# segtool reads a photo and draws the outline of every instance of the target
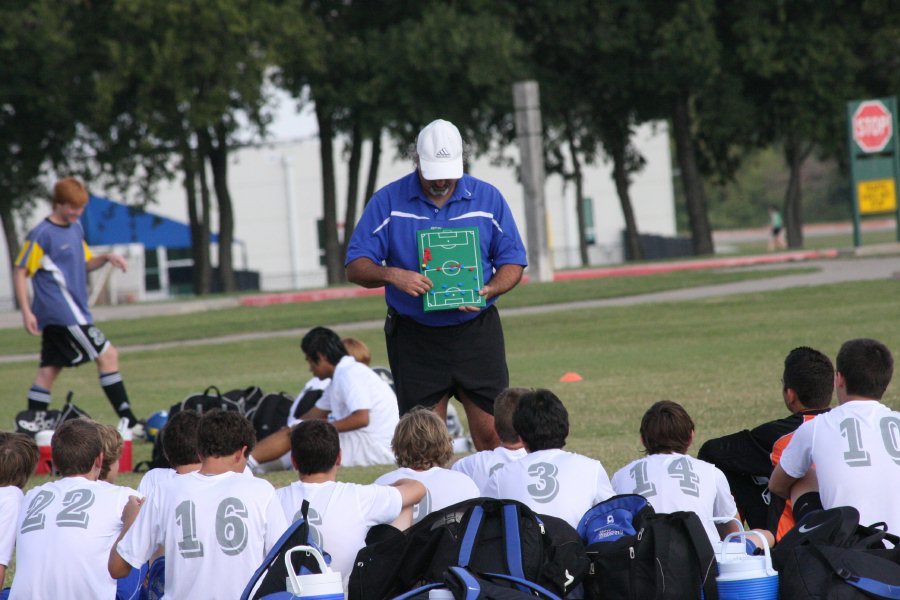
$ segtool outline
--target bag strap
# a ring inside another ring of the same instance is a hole
[[[718,591],[716,579],[717,573],[717,565],[714,552],[705,529],[698,518],[687,518],[683,521],[690,537],[693,548],[699,562],[701,574],[701,583],[705,600],[718,600]]]
[[[519,589],[548,600],[561,600],[560,597],[538,584],[525,579],[508,575],[496,573],[479,573],[485,578],[491,580],[501,580],[516,583]]]
[[[522,562],[521,543],[521,539],[519,527],[519,516],[518,505],[511,504],[504,504],[502,510],[502,518],[504,529],[504,543],[507,567],[511,576],[524,580],[525,576]]]
[[[481,505],[475,505],[472,509],[465,531],[463,535],[458,558],[458,565],[462,567],[467,567],[470,562],[473,549],[483,520],[484,510]]]
[[[818,547],[814,545],[807,546],[834,571],[834,573],[848,584],[880,598],[884,598],[894,600],[900,600],[900,586],[893,585],[867,577],[861,577],[853,573],[845,567],[835,561]]]
[[[465,588],[465,592],[463,600],[477,600],[481,593],[481,586],[477,579],[470,572],[463,568],[459,567],[450,567],[447,573],[454,575],[462,582]]]

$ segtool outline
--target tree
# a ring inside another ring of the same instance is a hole
[[[242,120],[264,132],[266,126],[264,83],[271,54],[265,39],[268,26],[275,21],[272,5],[248,0],[179,1],[117,0],[109,31],[110,67],[101,75],[99,84],[105,101],[98,107],[94,128],[105,172],[140,173],[149,188],[152,177],[173,176],[168,161],[174,157],[184,178],[192,236],[195,293],[205,293],[211,290],[211,267],[209,257],[211,196],[206,174],[208,165],[219,213],[219,274],[226,292],[236,288],[232,262],[233,213],[227,179],[227,160],[231,148],[242,143],[238,136]]]
[[[484,149],[499,129],[511,130],[509,86],[513,80],[512,58],[518,46],[508,26],[488,10],[491,4],[480,0],[450,4],[433,1],[372,2],[306,1],[302,6],[316,21],[318,52],[300,53],[283,42],[279,44],[280,82],[298,99],[307,96],[314,102],[319,129],[323,190],[323,212],[328,283],[344,281],[343,261],[345,245],[355,221],[360,149],[364,139],[372,140],[373,160],[367,180],[367,195],[374,185],[382,131],[387,131],[403,149],[425,123],[439,117],[453,121],[475,150]],[[338,235],[337,200],[333,160],[333,143],[340,135],[347,138],[349,174],[344,244]]]
[[[644,48],[634,46],[630,32],[633,27],[629,14],[612,2],[600,0],[579,0],[561,5],[554,2],[533,2],[514,11],[519,34],[529,48],[531,68],[541,85],[543,119],[547,133],[545,141],[548,170],[574,182],[579,233],[579,253],[583,266],[588,264],[585,205],[583,194],[582,163],[593,163],[601,157],[601,150],[613,163],[613,177],[625,224],[625,237],[629,255],[638,260],[643,255],[629,191],[631,176],[643,167],[644,161],[631,142],[634,127],[646,110],[646,91],[641,75]]]
[[[746,82],[744,88],[760,116],[759,122],[766,138],[780,142],[790,174],[784,197],[783,209],[788,245],[793,248],[803,246],[802,227],[803,222],[801,178],[804,162],[815,151],[840,158],[845,152],[845,104],[858,90],[856,81],[861,65],[855,36],[860,35],[858,3],[841,1],[827,5],[811,0],[790,2],[723,4],[723,19],[729,24],[735,43],[734,54]]]
[[[0,189],[0,218],[10,260],[14,261],[19,250],[19,240],[15,225],[15,213],[30,206],[38,196],[45,195],[44,178],[54,166],[62,170],[76,132],[75,126],[82,103],[89,102],[89,90],[82,84],[86,66],[80,61],[77,43],[79,38],[74,23],[72,5],[41,0],[16,2],[6,2],[0,10],[0,62],[4,65],[0,85]]]

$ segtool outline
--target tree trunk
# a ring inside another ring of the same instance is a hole
[[[376,191],[377,177],[380,164],[381,148],[381,139],[382,133],[380,128],[372,138],[370,163],[363,203],[367,204]]]
[[[356,214],[358,203],[359,174],[361,159],[363,137],[358,119],[356,119],[351,133],[351,150],[348,165],[348,183],[346,201],[346,207],[344,223],[344,234],[341,246],[341,259],[344,260],[348,244],[355,228],[357,218]]]
[[[787,244],[789,248],[803,248],[802,188],[801,184],[802,174],[802,169],[806,159],[812,151],[812,145],[808,145],[804,148],[802,143],[790,140],[785,143],[785,158],[789,168],[789,179],[784,202],[784,224],[786,231]]]
[[[345,276],[341,246],[337,233],[336,204],[336,190],[333,151],[333,139],[334,133],[333,118],[329,109],[316,102],[316,115],[318,124],[320,141],[320,155],[322,174],[323,202],[323,213],[325,236],[325,251],[327,283],[331,285],[345,281]]]
[[[714,250],[703,181],[697,162],[692,131],[692,121],[687,97],[677,98],[674,104],[672,118],[677,157],[686,201],[694,251],[696,255],[712,254]]]
[[[202,263],[198,265],[196,260],[194,266],[195,271],[199,271],[197,282],[199,286],[199,294],[210,294],[212,287],[212,270],[210,256],[210,218],[211,196],[206,175],[205,158],[208,154],[210,145],[209,133],[202,129],[197,132],[199,146],[195,164],[200,187],[199,223],[200,227],[199,243],[201,247],[199,253],[202,258]]]
[[[612,151],[613,164],[613,178],[623,213],[625,224],[625,242],[632,260],[639,260],[644,259],[635,217],[629,194],[630,181],[627,167],[626,144],[616,142]]]
[[[583,194],[583,176],[579,156],[579,151],[575,141],[572,127],[567,114],[566,116],[566,132],[573,165],[572,177],[575,183],[576,193],[576,209],[578,232],[579,251],[580,261],[582,266],[588,266],[589,262],[586,235],[586,219]]]
[[[15,221],[10,202],[2,202],[0,205],[0,220],[5,239],[9,259],[10,271],[10,290],[14,289],[12,276],[15,271],[14,265],[19,251],[20,250],[18,236],[15,226]],[[12,304],[13,308],[18,308],[17,299],[13,292]]]
[[[182,148],[182,169],[184,173],[184,179],[183,183],[186,194],[191,242],[191,252],[193,261],[192,278],[193,293],[200,296],[208,291],[208,268],[209,261],[208,250],[208,238],[204,242],[204,233],[206,229],[202,221],[202,211],[198,209],[198,201],[196,189],[197,169],[197,162],[196,157],[188,142],[185,142]],[[207,281],[206,286],[203,281]]]
[[[213,181],[219,212],[219,231],[218,256],[219,274],[223,291],[228,292],[234,292],[238,288],[234,272],[232,251],[234,236],[234,220],[233,207],[227,180],[228,143],[227,138],[227,130],[221,121],[215,125],[215,143],[210,145],[209,156],[210,164],[213,176]]]

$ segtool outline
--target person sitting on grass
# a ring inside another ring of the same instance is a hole
[[[0,589],[3,589],[6,571],[11,562],[15,545],[17,521],[24,497],[23,490],[29,478],[34,472],[40,459],[39,449],[34,439],[23,433],[0,432]]]
[[[800,347],[792,349],[785,359],[781,382],[783,404],[792,414],[786,417],[761,424],[750,430],[741,431],[705,442],[698,451],[698,458],[716,465],[725,474],[741,515],[750,528],[768,530],[777,542],[794,526],[794,520],[791,502],[769,492],[768,483],[773,467],[779,463],[781,455],[797,428],[803,423],[829,410],[834,388],[834,368],[830,359],[822,353],[809,347]]]
[[[299,473],[299,480],[275,491],[288,521],[294,521],[303,516],[301,508],[304,500],[309,502],[307,516],[313,541],[332,556],[332,569],[341,573],[346,587],[357,553],[365,544],[366,535],[371,527],[382,524],[390,524],[400,529],[406,529],[412,523],[412,506],[424,497],[426,490],[422,484],[412,479],[398,479],[391,486],[355,484],[335,481],[342,459],[339,434],[332,424],[319,420],[310,420],[299,423],[291,433],[293,465]]]
[[[640,437],[646,453],[645,457],[633,461],[615,473],[611,484],[617,494],[638,494],[646,498],[657,512],[666,513],[688,510],[698,515],[714,548],[727,534],[741,529],[736,521],[717,523],[717,519],[737,519],[737,509],[725,475],[714,465],[686,455],[694,436],[694,422],[682,406],[672,401],[664,400],[654,403],[645,413],[640,424]]]
[[[484,450],[459,459],[452,465],[451,469],[468,475],[475,482],[483,495],[492,473],[506,464],[527,455],[524,444],[513,426],[513,416],[520,398],[530,390],[523,388],[506,388],[496,398],[494,404],[494,426],[501,445],[492,450]]]
[[[163,545],[166,558],[165,573],[165,598],[238,598],[247,582],[288,526],[272,485],[264,479],[245,475],[246,459],[255,442],[255,434],[252,424],[237,412],[214,409],[203,413],[198,424],[197,445],[201,465],[199,470],[179,476],[156,488],[143,503],[133,497],[124,513],[125,525],[122,535],[107,553],[109,575],[119,579],[129,575],[132,567],[141,568]]]
[[[452,439],[444,421],[432,410],[420,406],[415,407],[401,418],[395,430],[392,442],[392,448],[399,468],[376,479],[374,483],[385,485],[407,478],[421,481],[427,489],[425,496],[414,508],[413,521],[417,523],[430,513],[465,500],[481,496],[477,486],[468,475],[445,468],[453,454]]]
[[[125,507],[137,499],[135,490],[98,481],[103,463],[103,447],[98,424],[88,419],[78,418],[65,421],[54,433],[51,444],[53,464],[62,477],[31,489],[26,495],[16,528],[16,571],[10,596],[11,600],[30,600],[40,598],[115,598],[118,584],[104,568],[111,549],[123,526]]]
[[[254,449],[248,463],[255,474],[291,469],[291,453],[290,432],[292,427],[301,421],[302,417],[313,408],[331,382],[330,378],[323,378],[314,375],[306,383],[295,399],[289,411],[285,426],[260,440]],[[367,345],[359,339],[347,337],[341,340],[347,352],[359,363],[370,366],[371,354]]]
[[[563,451],[569,432],[569,419],[567,410],[559,398],[551,390],[539,389],[523,394],[513,415],[513,425],[523,442],[528,454],[493,472],[484,494],[493,498],[518,500],[538,513],[551,515],[563,519],[573,527],[577,526],[583,514],[590,508],[614,494],[607,474],[601,462],[579,454]]]
[[[200,466],[197,445],[197,432],[200,419],[200,415],[196,410],[186,409],[177,412],[169,418],[166,424],[160,433],[163,452],[172,468],[154,468],[144,474],[138,487],[138,491],[145,497],[149,496],[153,489],[176,476],[199,470]]]

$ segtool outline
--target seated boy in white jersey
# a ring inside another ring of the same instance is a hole
[[[513,417],[513,425],[523,442],[528,454],[494,472],[485,490],[485,496],[521,501],[537,513],[555,516],[576,527],[584,513],[596,504],[614,495],[608,476],[602,464],[595,459],[562,450],[569,432],[568,413],[560,399],[550,390],[539,389],[524,394],[520,399]]]
[[[394,458],[390,448],[391,439],[399,418],[396,396],[388,384],[370,368],[356,361],[347,351],[339,336],[329,328],[317,327],[309,331],[301,342],[301,347],[312,374],[321,379],[331,378],[331,382],[313,408],[303,416],[304,420],[312,419],[327,420],[334,424],[339,433],[343,466],[365,466],[379,464],[391,464]]]
[[[303,516],[301,510],[304,499],[309,502],[307,517],[313,541],[332,556],[332,570],[341,572],[346,587],[356,554],[365,544],[366,535],[372,526],[389,523],[402,530],[412,523],[412,506],[425,495],[425,486],[411,479],[397,480],[390,486],[355,484],[335,481],[342,456],[338,432],[332,424],[319,420],[310,420],[299,423],[291,432],[293,466],[299,471],[299,481],[276,491],[286,518],[292,522]]]
[[[174,599],[201,598],[237,598],[266,555],[288,526],[272,485],[266,480],[244,475],[247,457],[255,442],[254,429],[247,419],[236,412],[213,410],[203,414],[198,425],[197,444],[201,465],[199,470],[176,477],[157,487],[143,503],[131,502],[126,513],[126,529],[108,554],[109,574],[117,578],[126,576],[132,567],[141,568],[162,544],[166,558],[165,597]]]
[[[292,468],[291,455],[290,431],[315,404],[331,382],[330,378],[322,379],[314,375],[306,383],[300,393],[296,396],[288,414],[286,426],[260,440],[253,452],[248,462],[254,473],[259,474]],[[347,352],[358,362],[369,367],[371,360],[371,352],[365,343],[355,338],[341,338]]]
[[[524,388],[506,388],[497,397],[494,402],[494,427],[501,445],[492,450],[484,450],[459,459],[452,465],[451,469],[468,475],[476,484],[483,496],[492,473],[507,463],[517,460],[527,454],[522,441],[513,425],[513,415],[521,396],[530,390]]]
[[[800,425],[785,449],[769,481],[769,488],[773,493],[792,500],[795,519],[799,523],[811,510],[841,506],[853,506],[859,511],[861,523],[866,525],[884,521],[892,533],[900,532],[900,448],[900,414],[880,402],[893,375],[893,360],[890,350],[882,343],[872,339],[854,339],[843,343],[836,358],[835,389],[839,405],[830,411]]]
[[[23,490],[29,478],[34,472],[40,459],[39,449],[34,439],[27,435],[20,433],[0,432],[0,590],[4,587],[6,571],[11,561],[15,544],[17,520],[24,498]]]
[[[159,468],[152,469],[145,473],[138,486],[138,491],[147,498],[157,486],[179,475],[199,470],[200,462],[197,446],[197,432],[201,414],[191,409],[185,409],[177,412],[169,418],[166,424],[160,433],[162,450],[171,467]]]
[[[26,494],[16,529],[16,571],[10,599],[63,598],[115,598],[117,583],[104,568],[112,546],[123,527],[124,509],[130,503],[138,501],[134,490],[97,481],[103,462],[102,444],[97,423],[84,419],[75,419],[64,422],[55,432],[51,444],[53,463],[63,478],[34,488]]]
[[[404,478],[414,479],[422,482],[428,491],[415,506],[413,512],[413,522],[417,523],[430,513],[465,500],[480,496],[480,491],[472,479],[465,474],[445,468],[453,454],[453,442],[444,420],[430,409],[419,406],[412,409],[401,418],[395,430],[392,442],[392,448],[399,468],[376,479],[375,484],[387,485]]]
[[[611,482],[616,494],[638,494],[645,497],[658,513],[689,511],[698,515],[714,548],[729,533],[740,530],[737,521],[716,523],[715,519],[733,519],[737,517],[737,508],[724,473],[712,464],[687,455],[687,451],[694,438],[694,423],[685,409],[675,402],[664,400],[655,403],[645,412],[640,425],[641,442],[645,449],[647,456],[630,463],[615,473]]]

